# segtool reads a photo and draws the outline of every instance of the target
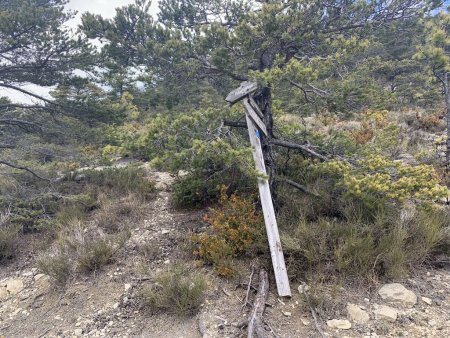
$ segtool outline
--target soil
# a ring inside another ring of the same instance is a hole
[[[140,295],[141,286],[151,283],[144,270],[151,274],[174,263],[193,264],[186,242],[186,234],[190,231],[200,231],[205,225],[201,219],[206,210],[178,211],[171,207],[171,184],[174,178],[166,173],[151,172],[150,176],[157,181],[159,192],[157,198],[147,204],[145,220],[132,225],[132,235],[113,263],[90,275],[78,277],[63,288],[55,286],[50,277],[39,273],[36,262],[36,248],[29,239],[24,243],[19,257],[6,266],[2,266],[0,273],[0,338],[33,337],[131,337],[185,338],[208,337],[246,337],[246,329],[238,325],[247,318],[252,305],[243,305],[251,270],[249,261],[239,261],[241,276],[229,281],[217,277],[211,269],[203,268],[209,284],[205,302],[197,316],[181,317],[163,314],[153,315],[143,307]],[[276,295],[276,289],[272,277],[270,292],[264,316],[268,337],[402,337],[450,337],[450,270],[422,269],[409,279],[400,281],[406,288],[414,292],[419,300],[411,309],[395,306],[398,316],[395,322],[387,322],[376,318],[374,312],[375,304],[389,305],[380,298],[376,291],[383,285],[376,285],[369,290],[362,286],[311,285],[315,292],[310,297],[321,296],[322,307],[315,312],[317,321],[313,317],[303,294],[297,290],[302,281],[292,282],[293,298],[280,300]],[[346,307],[348,303],[357,304],[370,315],[370,320],[364,324],[358,324],[349,319]],[[329,319],[350,320],[351,329],[333,329],[326,324]],[[257,272],[252,284],[257,287]],[[254,296],[253,290],[250,294],[250,302]]]

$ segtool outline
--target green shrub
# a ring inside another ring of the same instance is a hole
[[[99,269],[110,262],[115,252],[113,245],[109,241],[105,239],[99,239],[85,242],[83,246],[77,248],[76,269],[83,273],[87,273],[95,271]]]
[[[86,219],[87,215],[86,211],[81,207],[77,205],[70,204],[66,204],[64,205],[63,205],[55,216],[55,220],[57,224],[61,226],[65,226],[72,223],[72,224],[77,221],[83,221]]]
[[[285,220],[291,215],[290,208],[286,206],[282,213],[281,222],[285,229],[282,233],[282,241],[290,272],[297,275],[307,271],[316,273],[321,271],[330,275],[335,274],[368,278],[373,278],[385,276],[396,278],[406,276],[411,267],[420,265],[435,254],[440,252],[450,225],[450,217],[446,211],[429,205],[419,205],[416,210],[411,211],[409,218],[405,218],[398,210],[398,206],[388,205],[378,209],[372,217],[364,217],[363,212],[353,205],[348,205],[341,212],[342,218],[320,216],[315,222],[309,222],[300,216],[294,219],[290,218],[289,224]]]
[[[186,163],[186,168],[190,168],[189,174],[177,179],[174,184],[174,201],[176,206],[181,207],[201,207],[216,202],[220,196],[220,186],[224,185],[228,187],[229,193],[234,192],[247,193],[256,191],[256,175],[254,169],[254,165],[251,161],[251,155],[248,148],[233,149],[227,142],[220,140],[208,143],[194,140],[192,149],[189,153],[190,157],[185,159]]]
[[[66,254],[59,252],[54,255],[44,255],[38,258],[37,262],[39,268],[43,273],[48,275],[55,280],[57,284],[62,285],[66,283],[69,278],[71,274],[71,268],[69,258]]]
[[[142,290],[142,295],[144,303],[152,312],[165,312],[182,316],[192,315],[196,313],[204,300],[207,284],[204,276],[186,267],[176,266],[167,269],[155,275],[155,282],[152,286],[146,287]]]
[[[99,170],[93,170],[95,169],[87,170],[82,172],[86,177],[87,182],[96,186],[107,188],[119,195],[126,193],[135,193],[147,198],[152,197],[155,191],[155,187],[154,183],[145,177],[145,172],[143,168],[132,166],[126,166],[128,167],[116,168],[106,168]]]
[[[23,194],[11,195],[0,199],[0,207],[6,208],[10,208],[11,211],[10,222],[16,224],[20,225],[25,233],[29,232],[38,231],[48,228],[52,225],[52,218],[58,210],[60,204],[60,200],[56,195],[51,193],[33,192],[32,191]]]
[[[17,248],[17,243],[19,235],[19,227],[8,222],[2,222],[3,224],[0,223],[0,263],[4,261],[12,258],[15,256]]]

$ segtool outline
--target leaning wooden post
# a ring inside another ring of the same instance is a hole
[[[255,162],[255,166],[259,174],[257,180],[266,229],[277,288],[279,296],[291,296],[291,292],[280,239],[276,218],[265,165],[261,144],[261,133],[267,136],[266,126],[260,118],[258,112],[252,106],[249,95],[257,90],[257,84],[253,83],[243,82],[240,87],[229,94],[226,99],[229,103],[234,103],[242,99],[246,110],[246,118],[250,141],[253,149],[253,157]]]

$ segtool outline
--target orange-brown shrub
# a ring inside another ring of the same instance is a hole
[[[360,129],[352,131],[351,135],[355,141],[359,144],[365,144],[372,140],[374,136],[374,130],[367,122],[363,122],[363,123]]]
[[[231,264],[232,259],[239,254],[245,254],[250,252],[254,244],[261,238],[263,219],[261,214],[256,211],[256,207],[251,198],[242,197],[235,194],[228,196],[226,193],[226,188],[222,186],[219,204],[220,208],[211,208],[208,214],[203,218],[211,225],[206,233],[192,235],[191,238],[195,245],[194,255],[200,259],[204,264],[210,264],[215,268],[219,275],[226,276],[232,276],[234,271]]]
[[[421,116],[421,115],[417,113],[416,117],[422,129],[429,131],[433,130],[439,127],[442,123],[441,121],[442,119],[440,115],[436,113],[428,115]]]

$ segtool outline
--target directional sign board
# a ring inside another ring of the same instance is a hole
[[[256,91],[258,87],[257,83],[255,82],[247,82],[247,81],[241,83],[240,87],[239,87],[228,94],[228,95],[225,99],[228,103],[234,104],[248,95]]]
[[[250,140],[250,142],[253,148],[253,156],[255,163],[256,170],[262,175],[257,179],[263,213],[272,261],[273,268],[275,276],[278,294],[283,297],[291,297],[291,292],[281,244],[270,188],[267,176],[261,144],[260,140],[261,136],[260,132],[257,128],[250,114],[246,114],[246,118]]]
[[[250,103],[249,99],[244,97],[243,101],[246,112],[257,126],[259,130],[263,132],[266,137],[268,134],[267,129],[264,123],[255,111]]]

